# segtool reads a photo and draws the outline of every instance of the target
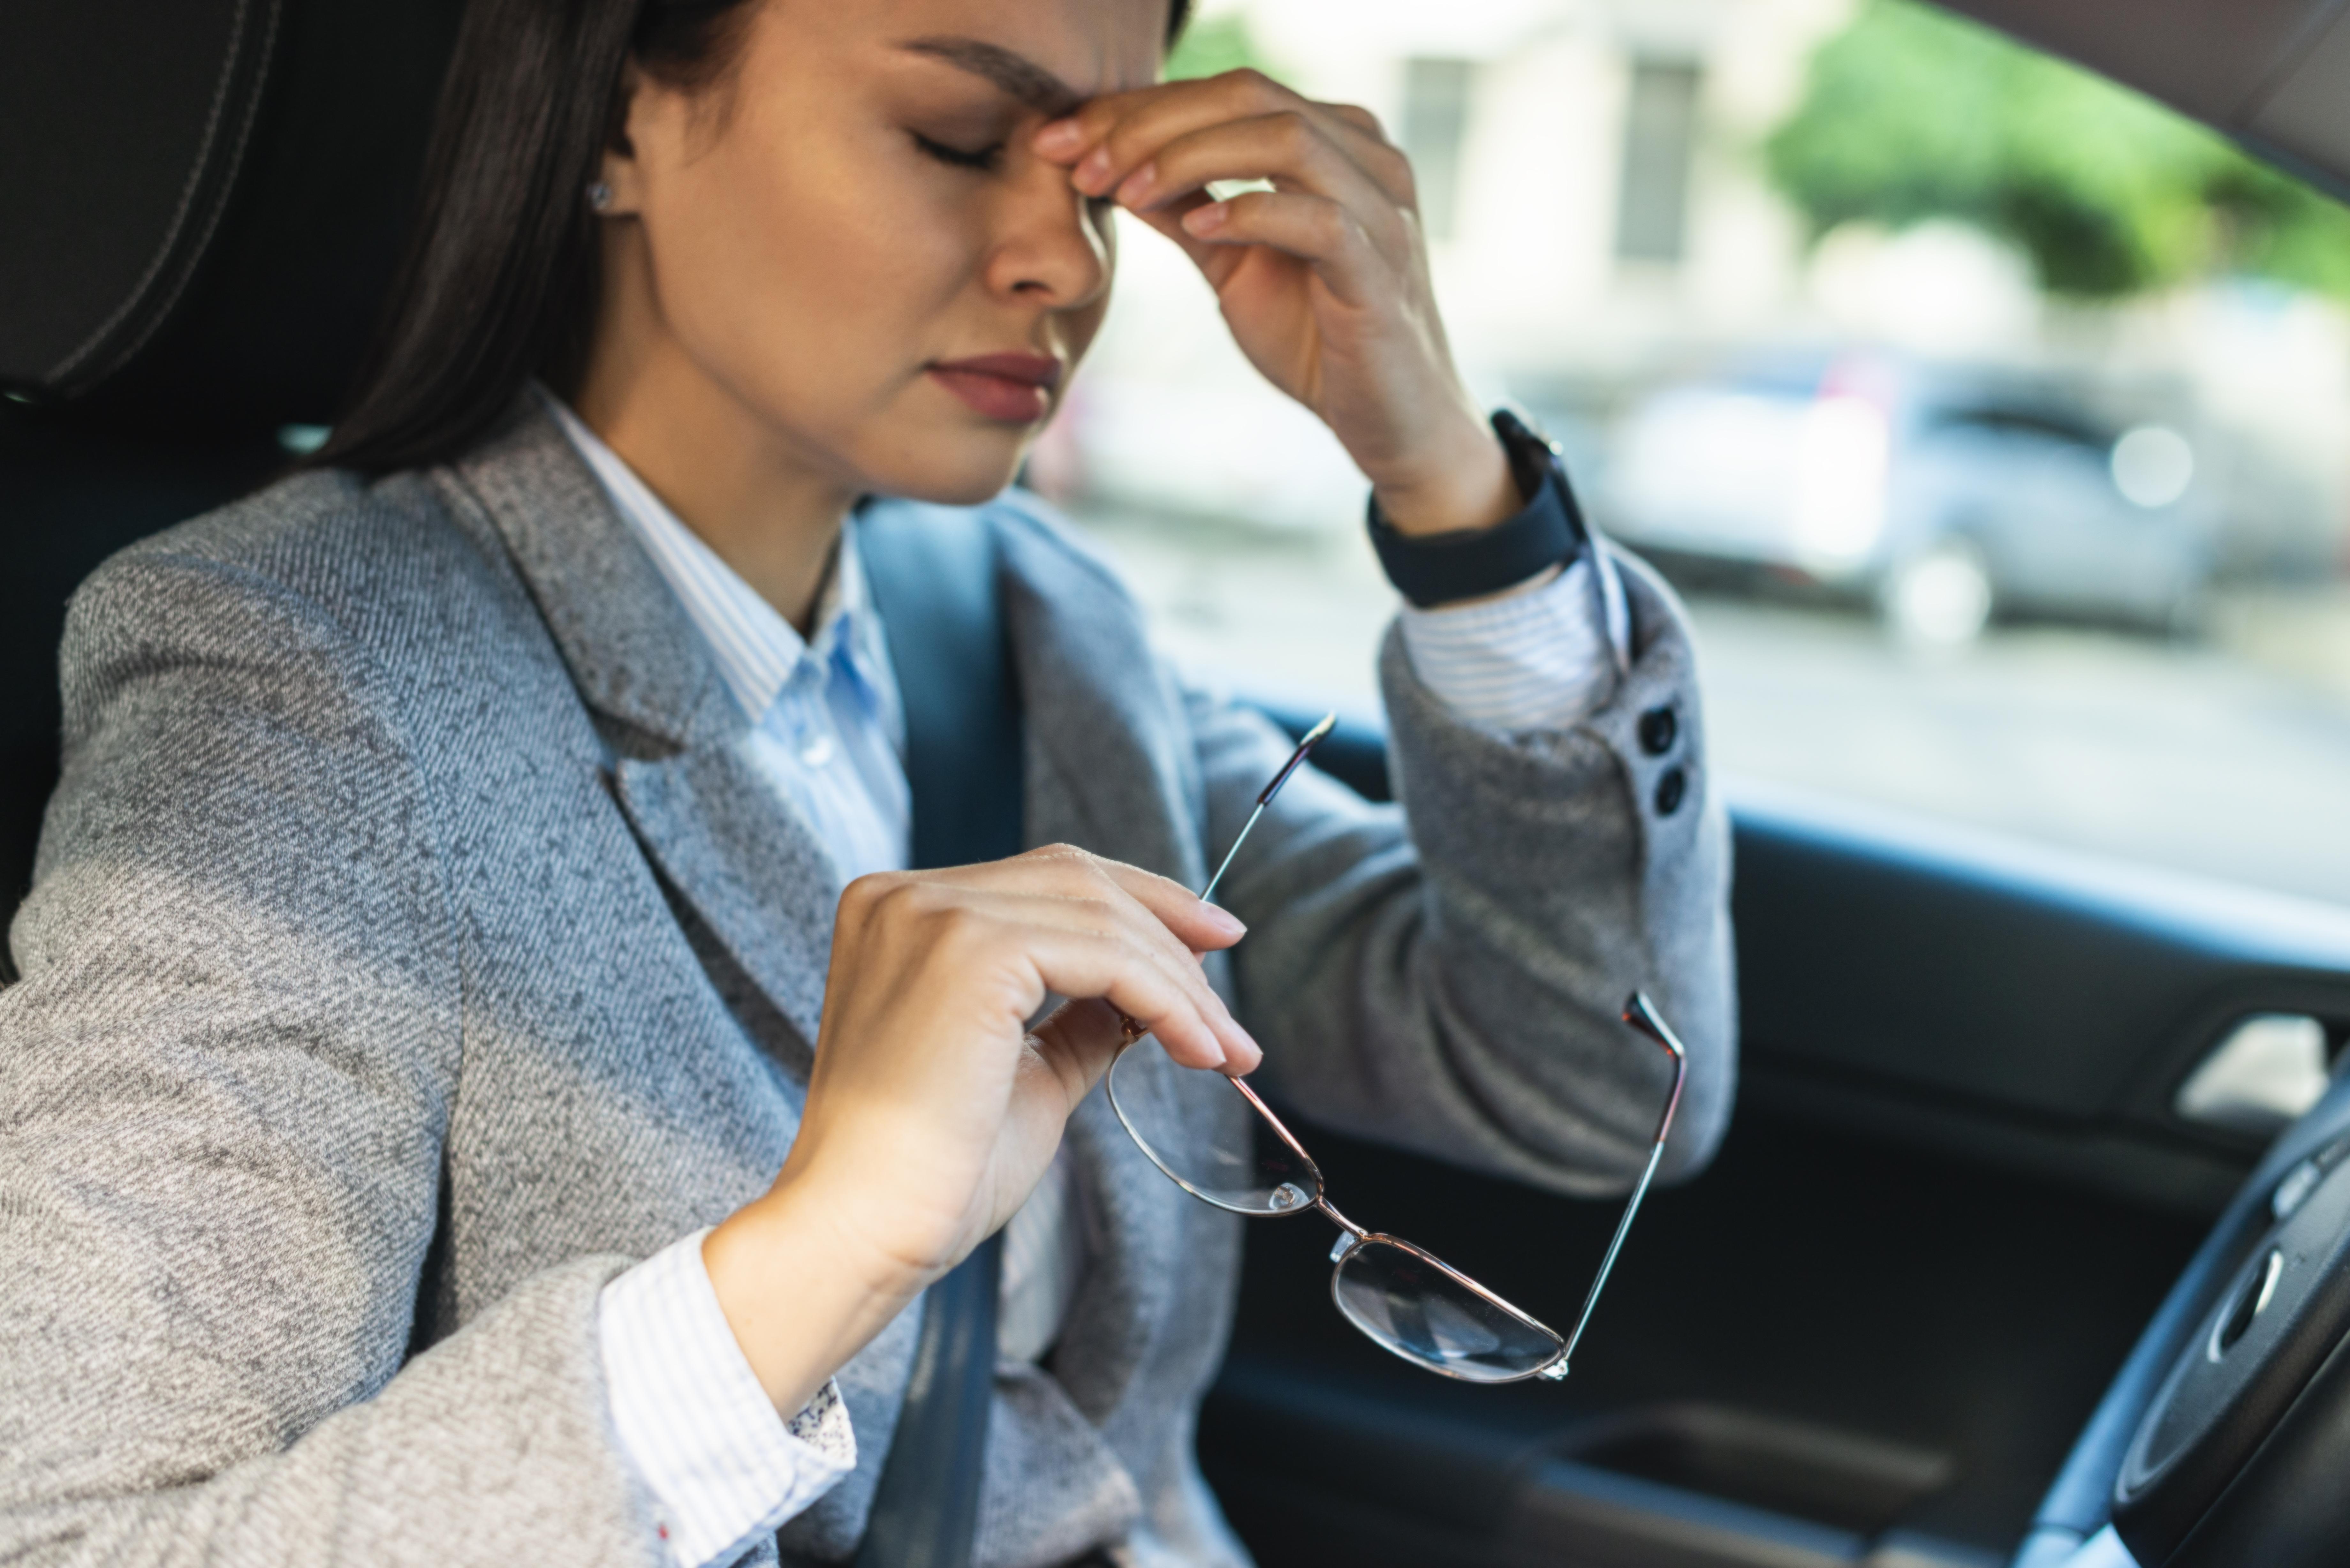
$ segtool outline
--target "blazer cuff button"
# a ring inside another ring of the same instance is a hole
[[[1638,741],[1643,750],[1651,756],[1661,756],[1671,749],[1678,737],[1678,716],[1673,705],[1667,704],[1649,709],[1641,714],[1637,726]]]
[[[1655,808],[1660,816],[1669,816],[1676,812],[1684,800],[1687,788],[1685,770],[1678,765],[1667,770],[1659,779],[1654,796]]]

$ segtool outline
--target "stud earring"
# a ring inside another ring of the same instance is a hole
[[[613,199],[613,191],[608,182],[598,180],[589,183],[586,189],[587,201],[591,209],[599,213],[607,211],[610,208]]]

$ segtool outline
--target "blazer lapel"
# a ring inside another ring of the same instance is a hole
[[[1142,636],[1139,612],[1117,580],[1062,540],[1038,537],[1039,524],[1017,518],[998,530],[1005,569],[1006,611],[1028,723],[1031,832],[1040,843],[1060,838],[1198,887],[1205,876],[1195,826],[1204,819],[1204,791],[1180,699]],[[1039,814],[1053,818],[1052,831],[1043,833]]]
[[[506,431],[451,470],[452,480],[494,522],[608,743],[614,795],[661,875],[708,928],[740,970],[811,1050],[816,1034],[838,879],[830,859],[802,821],[781,802],[743,750],[750,725],[724,688],[702,637],[584,462],[548,414],[533,401]]]
[[[831,942],[832,918],[840,891],[834,865],[793,813],[784,806],[737,746],[693,749],[661,760],[622,758],[615,767],[616,793],[636,832],[673,887],[686,898],[743,971],[796,1033],[811,1055],[817,1033]],[[808,1061],[793,1064],[804,1073]]]

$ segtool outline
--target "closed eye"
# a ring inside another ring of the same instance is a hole
[[[977,150],[966,151],[938,141],[915,131],[912,138],[919,149],[928,156],[953,167],[982,171],[993,170],[1000,161],[1004,143],[997,141]]]

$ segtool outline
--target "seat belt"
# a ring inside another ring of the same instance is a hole
[[[993,527],[972,511],[883,502],[860,510],[855,524],[859,558],[884,628],[906,717],[913,867],[932,868],[1008,857],[1024,848],[1024,744],[1018,688],[998,591],[998,552]],[[921,1325],[906,1396],[855,1563],[856,1568],[967,1568],[973,1548],[995,1358],[1001,1246],[999,1232],[924,1293]]]

